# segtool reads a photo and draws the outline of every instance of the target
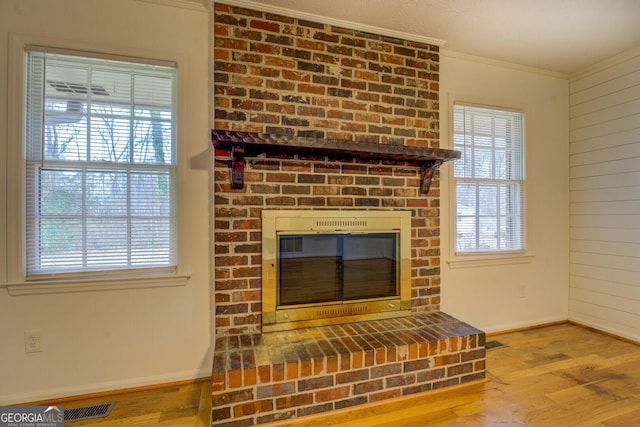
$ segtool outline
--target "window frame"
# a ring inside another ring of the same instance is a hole
[[[449,236],[450,236],[448,265],[453,268],[479,267],[489,265],[517,264],[531,262],[534,256],[530,251],[528,204],[530,179],[528,175],[527,154],[527,132],[526,121],[527,113],[525,108],[514,106],[505,106],[500,103],[483,101],[470,101],[466,98],[460,98],[452,96],[449,103],[448,125],[450,147],[454,150],[454,107],[458,105],[496,110],[501,111],[521,113],[523,122],[522,127],[522,146],[521,150],[523,178],[521,188],[522,193],[520,210],[522,210],[522,237],[524,244],[521,249],[488,251],[457,251],[457,185],[458,181],[455,175],[453,163],[449,169],[448,177],[449,185]]]
[[[185,261],[188,257],[187,250],[184,201],[186,197],[185,176],[186,172],[185,153],[185,128],[180,124],[184,122],[184,79],[179,70],[183,58],[179,53],[170,59],[147,51],[142,52],[133,50],[124,51],[79,41],[75,43],[47,37],[11,33],[9,37],[8,104],[13,107],[8,110],[7,142],[7,204],[6,209],[7,221],[6,238],[7,246],[0,249],[0,263],[6,265],[5,274],[0,277],[0,287],[6,287],[11,295],[21,295],[100,290],[185,286],[190,276],[189,270]],[[25,137],[25,115],[26,56],[28,47],[38,47],[50,52],[150,64],[172,64],[177,69],[176,148],[175,154],[177,164],[176,177],[176,251],[177,263],[175,271],[133,270],[113,274],[81,275],[77,277],[59,277],[53,275],[40,280],[26,280],[26,264],[25,215],[26,211],[25,168],[23,153]]]

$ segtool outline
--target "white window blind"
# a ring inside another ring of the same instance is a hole
[[[176,206],[176,67],[61,54],[34,49],[27,51],[26,61],[25,180],[25,226],[26,278],[36,279],[54,275],[90,275],[141,270],[175,270],[177,263]]]
[[[520,251],[525,250],[525,227],[524,204],[525,203],[523,133],[524,118],[521,112],[456,104],[453,110],[453,129],[454,149],[461,151],[461,158],[454,163],[454,176],[456,196],[456,206],[455,247],[457,253],[501,252]]]

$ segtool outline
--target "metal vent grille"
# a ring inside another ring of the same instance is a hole
[[[333,219],[331,220],[316,220],[316,227],[367,227],[367,220],[339,219]]]
[[[64,409],[64,421],[75,421],[107,417],[111,411],[116,402],[112,401],[113,402],[95,404],[74,408]]]
[[[349,307],[341,308],[336,308],[320,310],[316,313],[318,317],[323,317],[338,316],[360,314],[366,313],[369,311],[368,306],[364,305],[362,306]]]

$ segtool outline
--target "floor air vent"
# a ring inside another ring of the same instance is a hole
[[[111,411],[116,402],[112,401],[107,403],[101,403],[74,408],[64,409],[64,418],[65,422],[107,417]]]
[[[506,345],[496,340],[489,340],[491,341],[486,341],[485,346],[486,350],[491,350],[507,347]]]

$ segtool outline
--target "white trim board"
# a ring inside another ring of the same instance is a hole
[[[349,29],[411,41],[424,43],[441,47],[447,42],[444,40],[383,28],[344,20],[298,11],[280,7],[268,5],[249,0],[224,0],[217,3],[246,8],[306,20],[324,24],[332,25]]]
[[[213,3],[208,0],[136,0],[138,1],[169,6],[174,7],[199,11],[210,12]]]
[[[36,402],[46,400],[60,399],[75,396],[81,396],[90,394],[120,390],[137,387],[142,387],[188,380],[195,380],[211,376],[211,368],[199,368],[201,369],[186,371],[121,380],[57,388],[0,396],[0,405],[12,405],[29,402]]]

